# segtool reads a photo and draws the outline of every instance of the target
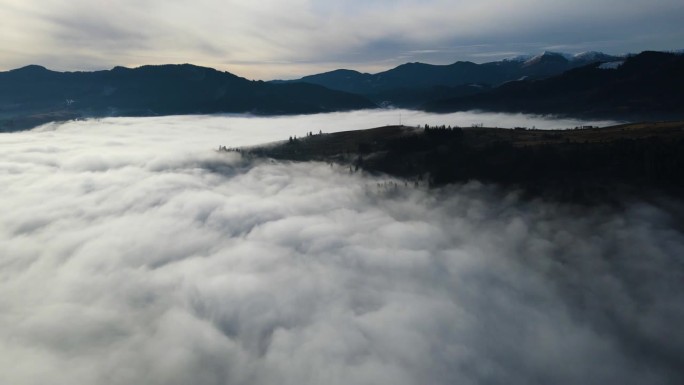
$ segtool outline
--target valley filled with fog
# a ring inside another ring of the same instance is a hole
[[[47,124],[31,131],[0,134],[0,384],[534,384],[678,384],[684,382],[684,259],[683,205],[673,200],[627,201],[621,206],[578,206],[521,198],[518,192],[476,182],[432,189],[323,163],[294,163],[242,158],[238,152],[216,152],[218,146],[251,146],[321,131],[326,133],[391,125],[443,125],[555,128],[611,124],[615,122],[561,120],[523,115],[461,113],[438,115],[398,109],[269,118],[231,115],[101,119]]]

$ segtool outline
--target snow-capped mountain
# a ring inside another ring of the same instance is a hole
[[[524,62],[524,65],[527,66],[545,62],[567,62],[572,60],[573,55],[565,53],[556,52],[548,51],[544,51],[544,52],[529,59]]]
[[[591,51],[587,51],[589,52],[584,52],[573,55],[571,61],[576,63],[587,64],[595,62],[609,62],[618,61],[621,57],[613,55],[606,54],[601,52]]]
[[[533,56],[528,56],[526,60],[519,60],[527,56],[523,55],[508,60],[515,61],[523,61],[524,65],[528,66],[540,63],[549,62],[563,63],[564,62],[571,63],[573,66],[578,65],[583,65],[596,62],[606,62],[619,60],[620,57],[603,53],[604,52],[590,51],[573,54],[569,53],[548,51],[544,51],[543,53]]]

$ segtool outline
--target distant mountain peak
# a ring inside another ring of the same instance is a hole
[[[619,56],[610,55],[597,51],[587,51],[574,54],[550,51],[544,51],[543,53],[532,57],[524,62],[526,66],[547,62],[554,62],[558,63],[567,62],[577,65],[583,65],[595,62],[606,62],[618,60]]]
[[[420,62],[416,62],[410,62],[402,64],[394,68],[394,70],[402,68],[421,67],[429,66],[433,66],[433,65]]]
[[[598,51],[587,51],[574,54],[554,51],[545,51],[540,54],[535,55],[529,54],[524,54],[504,59],[502,61],[510,62],[535,63],[543,60],[556,59],[562,58],[570,62],[583,61],[597,61],[612,60],[620,56],[606,54]]]
[[[317,76],[326,75],[357,75],[362,74],[358,71],[349,69],[335,69],[335,70],[324,72],[319,74],[309,75],[308,75],[303,78],[308,78]]]
[[[52,72],[45,67],[40,65],[31,64],[23,67],[8,71],[10,72],[19,73],[39,73]]]
[[[585,52],[579,53],[573,56],[573,61],[578,63],[585,64],[596,62],[611,62],[620,59],[620,56],[611,55],[596,51],[589,51]]]
[[[566,62],[571,61],[572,55],[565,53],[556,52],[550,51],[544,51],[543,53],[535,56],[531,58],[523,63],[527,66],[547,62]]]
[[[126,67],[122,66],[116,66],[112,68],[111,71],[115,72],[130,71],[131,71],[131,68]]]

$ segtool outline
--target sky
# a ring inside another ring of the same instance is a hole
[[[654,50],[679,50],[684,40],[684,3],[680,0],[508,0],[260,0],[1,0],[0,8],[0,70],[8,70],[30,64],[39,64],[55,70],[84,70],[109,69],[116,65],[137,66],[146,64],[191,63],[229,71],[251,79],[284,79],[341,68],[355,69],[366,72],[378,72],[412,60],[444,65],[460,60],[483,62],[548,50],[574,53],[593,50],[616,54]]]
[[[217,145],[240,146],[281,139],[317,124],[324,132],[343,131],[348,123],[383,117],[363,111],[319,117],[254,118],[223,116],[116,118],[51,123],[33,130],[0,135],[0,356],[0,383],[18,385],[57,384],[195,384],[199,385],[420,384],[626,384],[678,385],[684,383],[684,264],[684,235],[681,230],[682,204],[655,197],[647,202],[629,198],[621,205],[586,207],[522,198],[519,192],[473,182],[435,190],[386,177],[349,172],[348,167],[315,162],[294,163],[242,158],[237,152],[216,152]]]

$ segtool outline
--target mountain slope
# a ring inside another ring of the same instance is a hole
[[[684,56],[659,52],[644,52],[626,59],[623,64],[613,69],[603,69],[596,63],[566,72],[558,76],[543,80],[510,82],[499,87],[488,93],[431,102],[424,106],[426,110],[443,112],[475,109],[539,113],[550,113],[576,115],[614,117],[635,117],[639,118],[677,116],[684,116]]]

